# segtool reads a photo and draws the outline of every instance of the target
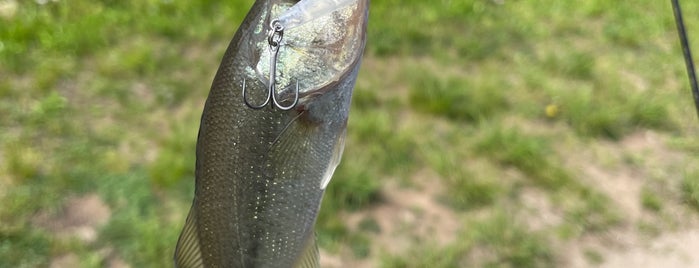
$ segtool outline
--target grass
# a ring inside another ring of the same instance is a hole
[[[486,120],[491,117],[507,108],[505,93],[499,89],[508,87],[505,85],[489,85],[481,81],[472,81],[463,77],[450,77],[444,78],[428,75],[430,73],[425,70],[417,70],[406,75],[414,80],[410,89],[410,105],[420,111],[440,116],[444,116],[450,119],[458,120],[471,121]]]
[[[688,172],[684,177],[681,183],[681,188],[683,196],[682,196],[684,201],[695,209],[699,210],[699,177],[695,171],[693,172]]]
[[[480,154],[486,155],[505,166],[512,166],[518,169],[531,179],[533,184],[552,190],[557,190],[571,183],[572,177],[566,170],[550,160],[552,152],[547,143],[543,139],[532,136],[528,136],[520,130],[514,129],[501,129],[497,128],[489,131],[482,140],[476,144],[475,150]]]
[[[144,173],[140,172],[130,176],[113,176],[104,178],[101,187],[101,194],[105,200],[114,210],[109,222],[100,232],[101,242],[97,244],[101,247],[113,246],[119,248],[120,256],[128,260],[133,266],[151,266],[166,267],[171,265],[171,258],[172,250],[171,241],[176,241],[178,236],[178,227],[167,220],[168,213],[167,208],[160,207],[160,211],[150,204],[164,202],[153,191]],[[122,189],[116,192],[112,189]]]
[[[691,211],[699,211],[699,185],[695,171],[678,168],[677,163],[642,165],[590,157],[599,146],[629,155],[626,137],[650,131],[660,137],[661,151],[669,150],[677,157],[660,160],[692,164],[699,147],[691,138],[698,135],[670,6],[662,1],[568,1],[389,0],[372,2],[365,59],[355,91],[344,158],[328,188],[316,228],[321,248],[341,256],[347,249],[351,259],[367,259],[382,267],[548,267],[565,263],[567,253],[553,246],[612,231],[629,221],[614,199],[588,179],[587,164],[613,170],[635,169],[640,180],[650,180],[668,190],[661,194],[645,188],[636,199],[654,217],[663,217],[673,197]],[[45,1],[0,1],[0,137],[0,267],[44,267],[60,256],[76,255],[81,267],[101,267],[115,257],[135,267],[170,267],[173,247],[193,194],[194,149],[200,114],[212,79],[226,45],[253,1]],[[407,251],[396,255],[376,248],[375,238],[384,235],[377,218],[362,222],[357,229],[349,227],[342,215],[362,214],[385,202],[383,184],[395,180],[403,187],[440,186],[445,189],[434,196],[457,217],[460,225],[456,240],[443,244],[417,239]],[[69,198],[97,192],[113,212],[107,224],[99,228],[96,241],[86,242],[74,237],[62,237],[35,225],[36,214],[60,211]],[[507,212],[528,210],[521,193],[534,188],[562,221],[538,230],[530,224],[535,215]],[[699,35],[690,34],[699,27],[697,16],[686,16],[692,44],[699,44]],[[606,259],[603,253],[582,249],[593,266]],[[699,9],[697,2],[685,1],[684,12]],[[649,220],[634,225],[670,221]],[[661,225],[646,228],[664,231]]]
[[[484,262],[484,267],[553,267],[553,257],[549,244],[544,237],[536,233],[532,233],[524,227],[518,224],[515,219],[503,214],[497,214],[492,218],[476,224],[474,232],[474,240],[481,244],[490,254],[479,261]]]
[[[661,211],[662,207],[662,202],[659,196],[652,192],[650,189],[644,188],[641,193],[641,203],[643,208],[648,210],[650,211],[657,212]]]
[[[469,230],[457,235],[458,243],[442,247],[431,244],[413,247],[407,256],[417,256],[412,258],[401,256],[384,255],[381,260],[381,267],[462,267],[466,266],[471,267],[554,267],[554,261],[553,253],[545,236],[527,229],[527,227],[502,211],[496,209],[495,214],[479,221],[472,222],[467,226]]]

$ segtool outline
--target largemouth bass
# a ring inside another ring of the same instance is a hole
[[[325,188],[341,158],[351,98],[364,47],[369,0],[358,0],[323,16],[285,31],[276,61],[270,61],[267,30],[272,21],[299,1],[289,0],[257,0],[231,41],[215,77],[203,111],[196,149],[195,197],[175,250],[175,267],[318,267],[319,258],[313,229]],[[269,106],[254,110],[243,102],[243,84],[250,102],[263,103],[270,83],[277,84],[274,92],[282,104],[287,105],[297,98],[299,102],[288,111]],[[269,71],[272,64],[276,64],[275,80],[270,81]]]

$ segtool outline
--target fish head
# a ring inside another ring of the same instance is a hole
[[[335,11],[294,28],[284,30],[276,62],[271,62],[272,56],[268,39],[268,33],[271,28],[271,22],[299,1],[287,0],[272,0],[264,2],[256,21],[251,25],[247,26],[254,30],[248,32],[247,39],[250,45],[247,52],[249,61],[244,74],[250,80],[261,81],[269,86],[270,68],[272,64],[276,65],[275,86],[278,94],[282,97],[282,101],[293,99],[293,91],[298,84],[299,90],[299,104],[303,105],[323,93],[351,72],[359,64],[366,40],[365,32],[368,16],[367,12],[368,0],[359,0]]]

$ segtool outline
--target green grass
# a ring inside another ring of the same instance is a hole
[[[3,227],[0,241],[0,257],[3,261],[2,267],[27,267],[38,266],[47,262],[51,251],[51,245],[49,236],[43,232],[17,228],[9,229]]]
[[[492,256],[478,261],[484,262],[484,267],[553,267],[553,258],[552,251],[546,238],[539,234],[531,232],[524,227],[518,224],[514,218],[503,214],[498,214],[483,222],[477,223],[473,232],[474,240],[483,245],[486,251],[492,251]]]
[[[100,191],[105,200],[114,210],[109,223],[100,232],[101,246],[107,247],[112,246],[117,247],[121,257],[127,260],[135,266],[151,266],[166,267],[171,265],[173,252],[172,242],[177,240],[179,229],[179,225],[167,220],[170,212],[162,205],[164,201],[155,194],[144,172],[131,175],[119,176],[111,176],[103,179]],[[162,204],[158,211],[152,204],[154,203]]]
[[[539,137],[528,135],[521,130],[515,129],[504,129],[497,128],[484,130],[485,135],[480,141],[476,143],[475,151],[480,154],[488,156],[492,159],[505,166],[515,167],[529,178],[534,185],[555,191],[567,187],[574,187],[576,183],[570,173],[553,159],[556,159],[549,143],[543,137]]]
[[[486,120],[501,112],[507,108],[505,92],[500,89],[507,88],[507,85],[488,85],[481,81],[471,81],[471,79],[452,77],[442,78],[433,76],[425,70],[419,70],[406,75],[415,80],[412,84],[410,91],[410,105],[417,110],[437,115],[444,116],[451,119],[469,121]]]
[[[584,1],[387,0],[372,2],[365,59],[354,94],[344,158],[328,188],[317,224],[319,243],[326,251],[353,259],[369,259],[380,267],[540,267],[557,266],[566,255],[554,245],[613,231],[623,223],[655,230],[667,229],[659,221],[629,222],[612,197],[589,180],[586,167],[593,165],[610,171],[634,170],[640,181],[652,180],[653,189],[643,189],[636,199],[654,217],[659,217],[678,200],[699,212],[699,186],[696,171],[677,167],[692,166],[698,150],[696,120],[669,4],[662,1]],[[44,267],[57,257],[73,253],[82,267],[100,267],[116,257],[135,267],[169,267],[175,241],[193,195],[194,147],[203,103],[226,45],[253,1],[50,1],[42,6],[34,1],[1,1],[16,6],[14,13],[0,13],[0,198],[0,267]],[[456,240],[445,245],[418,240],[402,254],[389,254],[375,247],[374,238],[386,235],[375,218],[362,221],[356,230],[348,226],[343,215],[366,212],[385,202],[383,187],[388,180],[405,187],[441,186],[433,198],[453,212],[460,225]],[[57,235],[36,225],[33,221],[40,213],[60,211],[69,198],[97,192],[113,213],[94,243]],[[626,138],[647,131],[660,137],[660,153],[669,153],[668,162],[643,165],[614,160],[615,154],[632,155],[637,163],[649,163],[646,155],[636,155]],[[546,229],[534,231],[528,223],[537,216],[503,211],[528,211],[521,193],[534,188],[562,220]],[[686,0],[683,5],[692,43],[698,44],[699,19],[688,11],[699,9],[699,4]],[[584,254],[593,266],[604,261],[605,253],[587,250]],[[554,114],[545,112],[552,104],[558,109]],[[610,148],[602,154],[594,150],[599,147]],[[677,190],[655,191],[655,186]]]
[[[661,211],[662,207],[662,202],[659,196],[656,194],[651,190],[647,188],[643,188],[641,194],[641,203],[643,208],[648,210],[650,211],[657,212]]]
[[[457,236],[456,242],[446,246],[441,246],[430,244],[413,246],[405,256],[394,256],[387,254],[381,257],[381,267],[465,267],[554,267],[553,251],[546,237],[540,233],[531,231],[524,225],[496,208],[495,214],[481,220],[470,223],[465,231]]]
[[[381,265],[378,267],[389,268],[407,268],[430,267],[459,267],[461,256],[465,253],[461,250],[452,246],[443,248],[433,245],[428,245],[412,248],[406,255],[411,256],[417,256],[412,258],[408,258],[401,256],[395,256],[387,255],[381,256],[380,261]]]
[[[692,172],[688,172],[683,178],[681,182],[681,188],[683,196],[684,201],[689,205],[698,210],[699,210],[699,178],[696,171]]]

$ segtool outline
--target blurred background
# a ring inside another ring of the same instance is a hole
[[[324,267],[699,267],[699,130],[669,1],[417,0],[374,0],[371,5],[367,47],[353,101],[343,161],[330,184],[316,225]],[[174,247],[193,195],[194,149],[203,104],[225,48],[253,1],[109,0],[96,1],[26,0],[0,0],[0,267],[171,267]],[[685,18],[695,53],[699,55],[699,2],[684,0]]]

